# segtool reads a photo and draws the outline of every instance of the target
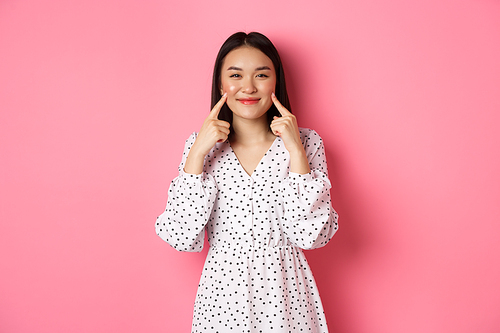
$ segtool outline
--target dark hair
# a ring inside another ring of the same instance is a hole
[[[211,107],[212,109],[222,96],[220,91],[221,83],[221,72],[222,64],[226,55],[233,50],[245,46],[252,47],[257,49],[264,53],[273,63],[276,74],[276,81],[275,94],[280,103],[291,112],[291,108],[287,92],[284,72],[280,57],[277,50],[270,40],[262,34],[257,32],[252,32],[248,34],[241,32],[237,32],[230,36],[221,47],[218,54],[215,62],[212,83]],[[219,114],[218,118],[232,123],[233,113],[225,103]],[[273,104],[267,112],[267,116],[268,124],[270,125],[274,116],[280,116],[280,114]]]

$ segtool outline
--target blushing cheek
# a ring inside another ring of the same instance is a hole
[[[269,99],[266,107],[270,108],[272,104],[273,104],[271,96],[272,93],[275,92],[276,81],[275,80],[268,82],[265,87],[262,88],[265,89],[266,93],[266,96],[267,94]]]
[[[266,95],[267,94],[271,95],[270,94],[275,91],[276,84],[276,80],[269,80],[271,81],[266,81],[265,85],[261,88],[264,89],[266,91]]]
[[[226,102],[229,108],[232,110],[236,105],[235,95],[238,91],[237,86],[228,82],[226,82],[222,81],[222,86],[223,92],[224,92],[228,93],[228,97]]]
[[[223,92],[227,92],[229,96],[228,97],[235,94],[237,89],[237,88],[234,83],[226,78],[222,77],[221,82]]]
[[[229,95],[233,95],[237,92],[237,88],[234,84],[230,84],[225,82],[222,83],[223,89],[223,91],[228,93]]]
[[[222,87],[223,91],[228,93],[228,96],[227,103],[231,110],[234,105],[236,101],[235,100],[235,95],[237,92],[238,91],[237,86],[228,82],[224,82],[223,80],[222,85]]]

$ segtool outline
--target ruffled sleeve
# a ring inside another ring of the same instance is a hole
[[[198,175],[189,174],[184,172],[184,165],[190,149],[196,139],[196,133],[193,133],[186,141],[182,161],[179,167],[179,174],[170,184],[166,209],[156,220],[156,233],[159,236],[178,251],[198,252],[202,250],[205,236],[204,228],[211,214],[217,192],[217,187],[215,181],[212,176],[204,172]]]
[[[290,242],[304,249],[314,249],[326,245],[338,229],[338,215],[331,205],[330,192],[331,184],[329,180],[323,143],[321,138],[314,130],[302,129],[302,138],[311,171],[307,174],[301,175],[290,171],[287,179],[283,182],[282,189],[284,204],[284,217],[282,221],[282,227]]]

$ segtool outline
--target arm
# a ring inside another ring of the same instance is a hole
[[[274,93],[271,96],[273,102],[281,116],[282,117],[275,117],[271,123],[270,127],[274,134],[281,137],[290,155],[290,170],[295,173],[302,174],[307,174],[311,171],[304,147],[299,132],[299,126],[298,128],[296,117],[290,112],[279,102]]]
[[[156,219],[156,233],[178,251],[200,252],[203,247],[205,226],[211,214],[217,192],[216,184],[212,176],[203,172],[205,157],[217,142],[226,140],[229,133],[230,124],[224,121],[218,120],[218,115],[227,98],[225,93],[207,116],[197,136],[194,132],[187,141],[184,150],[182,161],[179,167],[179,176],[174,179],[169,187],[167,206],[165,212]]]
[[[329,190],[331,186],[327,173],[327,169],[323,143],[318,134],[311,130],[307,130],[305,137],[301,137],[295,116],[288,111],[278,100],[273,92],[271,98],[282,117],[275,117],[271,124],[271,128],[274,134],[280,136],[290,154],[290,169],[289,176],[284,182],[282,189],[285,210],[282,226],[284,232],[292,243],[304,249],[311,249],[324,246],[338,229],[338,216],[331,206]]]
[[[327,244],[338,229],[338,215],[331,206],[330,193],[331,184],[328,178],[328,174],[323,144],[322,140],[316,132],[312,130],[304,136],[303,145],[306,156],[309,163],[310,172],[305,174],[301,174],[291,171],[288,178],[284,182],[282,186],[282,192],[284,200],[284,209],[283,230],[292,243],[304,249],[312,249],[321,247]]]
[[[197,175],[189,174],[184,171],[185,162],[191,148],[196,139],[196,135],[194,132],[187,141],[184,149],[183,158],[179,168],[179,176],[172,181],[168,192],[168,197],[166,209],[156,220],[156,233],[164,240],[177,250],[181,251],[198,252],[202,250],[204,239],[204,228],[211,214],[214,202],[217,192],[217,188],[214,179],[209,175],[202,172]]]

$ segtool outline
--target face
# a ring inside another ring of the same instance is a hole
[[[247,119],[257,119],[264,116],[272,104],[271,93],[274,92],[276,84],[276,76],[274,67],[271,59],[258,49],[250,47],[240,47],[229,52],[224,59],[221,71],[221,87],[222,93],[227,92],[227,105],[233,112],[233,117],[239,117]]]

